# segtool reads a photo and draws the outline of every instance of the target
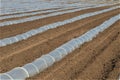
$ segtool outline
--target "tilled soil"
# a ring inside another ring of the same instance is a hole
[[[76,8],[72,8],[70,9],[62,10],[50,12],[44,13],[33,15],[25,16],[21,17],[17,17],[11,18],[0,20],[0,22],[10,21],[13,20],[17,20],[27,18],[31,17],[36,16],[46,15],[52,13],[64,11],[78,9]]]
[[[0,15],[0,17],[3,16],[9,16],[14,15],[27,13],[37,12],[50,10],[62,9],[60,8],[51,8],[53,9],[48,9],[40,10],[36,10],[25,12],[21,12],[8,14],[4,14]]]
[[[108,29],[98,35],[96,38],[89,42],[83,45],[81,48],[77,49],[62,60],[60,61],[41,73],[31,78],[27,79],[28,80],[105,80],[105,76],[109,76],[108,75],[112,69],[112,67],[114,64],[113,62],[117,60],[118,60],[120,53],[119,55],[120,49],[120,47],[117,46],[120,45],[120,40],[119,42],[120,36],[120,27],[118,25],[119,21]],[[102,73],[106,72],[105,73],[105,74]],[[114,79],[113,77],[112,79]]]
[[[113,6],[106,6],[104,7],[94,8],[82,10],[80,11],[69,13],[68,13],[61,15],[50,17],[37,20],[25,22],[23,23],[15,24],[2,27],[0,27],[0,31],[1,35],[0,33],[0,39],[9,37],[14,36],[18,34],[19,34],[23,33],[32,29],[38,28],[44,25],[45,25],[56,22],[61,21],[72,18],[73,17],[83,14],[90,12],[98,11],[104,9],[112,7]]]
[[[113,67],[114,68],[110,70],[112,71],[106,76],[106,80],[117,80],[120,75],[120,58],[119,58],[115,60],[114,60],[113,64],[114,62]]]
[[[89,65],[85,70],[78,75],[77,79],[84,79],[84,80],[88,79],[93,80],[91,79],[101,80],[99,79],[103,80],[107,80],[106,79],[108,75],[114,67],[115,63],[115,60],[116,62],[119,57],[120,59],[120,53],[119,55],[120,51],[120,46],[119,48],[120,42],[120,33],[117,39],[116,37],[116,40],[111,43],[105,50],[103,50],[99,56],[95,58],[94,62]],[[112,79],[114,79],[113,77]]]
[[[29,62],[30,62],[44,54],[45,54],[51,51],[68,41],[75,37],[79,36],[91,29],[99,25],[104,22],[104,21],[117,14],[118,14],[118,10],[113,10],[113,11],[99,15],[99,16],[90,17],[86,19],[82,20],[69,24],[65,25],[55,29],[49,30],[41,34],[39,34],[28,39],[11,45],[4,47],[0,48],[1,53],[0,54],[1,59],[0,60],[1,67],[0,72],[5,72],[17,66],[21,66]],[[17,63],[15,62],[18,61]],[[97,24],[94,24],[95,23]]]
[[[37,75],[27,79],[28,80],[116,80],[118,77],[120,73],[120,25],[120,20],[119,20],[109,28],[102,32],[95,38],[91,41],[84,44],[79,48],[74,51],[70,54],[60,61],[56,63],[44,71]],[[16,67],[25,65],[26,64],[38,58],[44,54],[46,54],[65,43],[70,40],[72,39],[80,36],[91,29],[101,24],[105,21],[114,16],[120,13],[120,9],[116,9],[111,11],[94,16],[83,19],[69,24],[64,25],[54,29],[51,29],[47,31],[29,38],[27,40],[23,40],[19,42],[9,45],[2,47],[0,47],[0,73],[6,72]],[[97,11],[111,7],[112,6],[104,6],[106,7],[94,8],[88,9],[62,15],[58,16],[51,17],[39,20],[34,20],[36,21],[22,23],[3,27],[0,27],[0,34],[1,32],[0,38],[10,37],[11,36],[25,32],[32,29],[40,27],[40,26],[55,22],[60,21],[74,17],[85,13]]]

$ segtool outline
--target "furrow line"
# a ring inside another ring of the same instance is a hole
[[[73,52],[67,56],[62,60],[57,63],[56,63],[52,66],[46,70],[39,74],[33,77],[26,79],[29,80],[35,80],[33,79],[38,80],[42,79],[45,80],[62,80],[60,79],[67,80],[71,80],[75,79],[78,80],[80,79],[76,79],[76,76],[80,73],[78,72],[84,71],[84,69],[92,63],[90,62],[95,60],[93,59],[98,56],[105,48],[106,50],[107,45],[108,47],[110,43],[115,39],[116,39],[117,36],[115,35],[118,35],[118,21],[117,23],[103,32],[99,34],[96,38],[91,41],[87,43],[82,46],[80,47],[82,48],[77,49]]]
[[[31,63],[29,63],[25,65],[22,67],[17,67],[6,73],[7,75],[2,74],[0,75],[2,79],[5,79],[9,77],[7,76],[8,75],[11,76],[12,79],[19,79],[23,80],[27,78],[35,75],[41,72],[47,68],[53,65],[54,63],[59,61],[67,55],[73,51],[77,48],[78,48],[83,44],[86,42],[88,42],[92,40],[94,38],[101,32],[102,32],[106,29],[110,27],[112,25],[120,19],[118,18],[120,15],[117,15],[104,22],[100,25],[90,30],[81,36],[71,40],[57,48],[48,54],[42,56]],[[46,65],[47,63],[47,67]]]
[[[0,27],[0,33],[1,33],[0,37],[1,39],[4,38],[10,37],[20,34],[24,33],[33,29],[35,29],[41,27],[45,25],[51,24],[59,21],[63,21],[67,19],[73,18],[73,17],[81,15],[89,12],[93,12],[98,11],[112,7],[113,6],[106,6],[104,7],[92,8],[79,11],[65,14],[63,15],[61,15],[50,17],[38,20],[27,22],[19,24],[10,25],[6,27]]]
[[[82,20],[80,23],[80,21],[66,25],[62,26],[64,27],[57,28],[55,31],[54,29],[44,33],[44,36],[42,33],[40,36],[40,34],[35,37],[32,37],[30,40],[26,40],[22,42],[17,43],[19,44],[12,45],[2,48],[0,48],[0,51],[2,51],[0,55],[1,57],[0,61],[1,67],[0,65],[1,69],[2,72],[10,69],[18,65],[21,65],[34,60],[36,58],[41,56],[41,55],[49,52],[55,48],[61,45],[65,42],[75,37],[75,36],[79,36],[84,33],[90,29],[95,27],[96,26],[97,26],[103,22],[107,19],[108,19],[113,16],[117,14],[115,10],[115,12],[111,11],[111,13],[101,14],[100,16],[96,16]],[[14,63],[15,61],[19,61],[19,63]],[[33,54],[32,56],[30,53],[32,52]],[[29,58],[28,55],[29,53],[30,55],[29,54]],[[55,44],[57,45],[52,45]],[[39,53],[40,51],[40,55]],[[3,63],[4,61],[4,65]],[[95,23],[97,24],[94,24]],[[11,64],[13,65],[10,65]],[[8,67],[5,67],[6,66]]]
[[[39,19],[43,19],[43,18],[55,16],[64,14],[78,11],[85,9],[95,8],[96,7],[96,8],[99,7],[103,6],[104,5],[100,5],[98,6],[97,4],[97,6],[84,8],[72,10],[61,12],[52,13],[47,15],[40,16],[36,16],[23,19],[18,20],[8,21],[0,23],[0,27],[5,27],[3,26],[11,25],[15,24],[22,23],[30,21],[38,20]],[[119,6],[118,5],[118,7],[119,7]]]
[[[112,7],[112,8],[101,10],[103,11],[99,11],[91,13],[87,13],[73,18],[59,22],[54,23],[52,24],[46,25],[37,29],[31,30],[25,33],[21,34],[8,38],[7,38],[0,40],[0,47],[5,46],[9,44],[14,44],[12,43],[18,42],[22,40],[24,40],[30,37],[43,32],[47,31],[47,30],[56,28],[61,26],[67,24],[80,20],[88,17],[97,15],[103,13],[113,10],[119,8],[117,7]]]

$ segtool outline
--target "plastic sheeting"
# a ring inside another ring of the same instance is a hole
[[[78,8],[79,7],[74,7],[68,8],[69,7],[60,9],[54,10],[52,10],[42,11],[29,13],[17,14],[6,16],[2,16],[1,15],[0,20],[5,19],[13,18],[18,17],[30,16],[40,14],[46,13],[55,12],[57,11],[70,9]]]
[[[6,73],[1,74],[0,77],[3,79],[11,79],[9,80],[18,79],[23,80],[27,78],[35,75],[39,73],[55,63],[55,62],[59,61],[67,55],[73,51],[77,48],[78,48],[83,44],[86,42],[90,41],[91,40],[95,37],[96,37],[96,35],[102,31],[103,31],[109,27],[113,24],[120,19],[120,14],[118,15],[117,15],[111,18],[107,21],[106,21],[102,24],[100,26],[96,26],[98,27],[92,29],[81,36],[77,38],[71,40],[59,47],[54,50],[48,54],[42,56],[31,63],[29,63],[23,66],[24,67],[19,67],[15,68],[10,71]],[[104,30],[103,30],[100,28],[104,28]]]
[[[3,74],[1,74],[0,77],[1,80],[13,80],[13,78],[9,75],[5,73]]]
[[[9,3],[9,0],[2,0],[1,3],[1,4],[3,8],[0,8],[1,14],[0,15],[19,13],[28,12],[40,10],[53,9],[67,7],[72,7],[77,6],[82,7],[93,6],[97,4],[93,4],[85,2],[80,2],[82,1],[79,2],[73,1],[73,3],[71,4],[68,3],[68,0],[61,0],[63,1],[59,0],[53,0],[49,1],[43,0],[11,0]],[[104,4],[102,5],[106,5],[108,4]],[[14,2],[14,6],[13,4]]]
[[[120,80],[120,73],[118,79],[119,80]]]
[[[13,37],[5,38],[1,40],[0,41],[0,47],[5,46],[9,44],[12,44],[19,41],[24,40],[30,37],[35,35],[46,31],[50,29],[56,28],[66,24],[74,22],[78,20],[80,20],[84,18],[92,16],[103,13],[104,12],[110,11],[115,9],[119,7],[117,6],[118,7],[114,7],[107,9],[105,9],[100,11],[89,13],[84,14],[70,19],[58,22],[47,25],[44,26],[37,29],[34,29],[29,31],[22,34],[17,35]],[[103,27],[100,28],[102,32],[104,29]],[[107,23],[105,24],[101,25],[103,26],[108,24],[109,25],[108,23]],[[94,31],[92,32],[96,34],[96,31]],[[113,23],[112,20],[111,23]],[[85,38],[84,36],[83,38]]]
[[[25,22],[30,21],[41,19],[48,17],[50,17],[64,14],[78,11],[85,9],[93,8],[105,6],[106,5],[100,5],[98,6],[99,5],[96,6],[92,7],[94,6],[91,7],[83,8],[71,10],[60,12],[53,13],[45,15],[37,16],[35,16],[27,18],[16,20],[8,21],[2,22],[0,23],[0,27],[6,26],[9,25],[21,23]]]

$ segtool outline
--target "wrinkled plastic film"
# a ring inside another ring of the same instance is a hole
[[[8,21],[0,23],[1,28],[3,26],[5,26],[14,24],[23,23],[24,22],[36,20],[48,17],[56,16],[57,15],[61,15],[67,13],[78,11],[80,10],[92,8],[93,7],[88,7],[86,8],[77,9],[73,10],[70,10],[62,12],[58,12],[45,15],[39,16],[35,16],[23,19],[17,20]],[[96,7],[98,6],[93,6]]]
[[[62,57],[60,52],[56,50],[57,51],[53,51],[48,54],[52,56],[56,59],[54,60],[57,61],[61,60]]]
[[[47,31],[47,30],[59,27],[62,25],[68,24],[69,23],[74,22],[81,19],[92,16],[99,14],[101,14],[98,12],[103,12],[101,13],[112,10],[118,8],[116,7],[112,7],[114,8],[107,9],[100,11],[89,13],[84,14],[70,19],[58,22],[47,25],[44,26],[37,29],[32,30],[25,33],[14,36],[17,38],[16,39],[19,39],[17,41],[13,40],[14,39],[15,39],[15,38],[13,38],[12,39],[12,43],[11,41],[11,37],[0,40],[0,41],[4,42],[5,45],[1,44],[0,46],[6,46],[6,45],[14,43],[19,41],[24,40],[39,33],[41,33]],[[113,19],[115,20],[110,23],[112,24],[116,19]],[[103,28],[101,31],[102,31],[105,29]],[[106,24],[111,25],[107,23],[106,23]],[[104,26],[104,24],[101,25]],[[95,14],[96,13],[98,14]],[[94,15],[91,15],[92,14]]]
[[[5,73],[4,74],[0,74],[0,80],[14,80],[9,74]]]
[[[29,77],[28,73],[25,69],[21,67],[16,67],[18,68],[15,68],[12,70],[6,73],[9,75],[14,79],[24,79],[28,77]]]
[[[44,70],[55,63],[55,62],[59,61],[67,55],[72,51],[76,49],[79,46],[92,39],[97,36],[97,35],[101,30],[101,29],[96,27],[79,37],[71,40],[57,48],[48,54],[42,56],[31,63],[29,63],[23,66],[24,67],[19,67],[15,68],[12,70],[6,73],[7,74],[10,76],[2,75],[3,78],[9,78],[9,76],[14,79],[19,79],[23,80],[28,77],[32,76]],[[109,23],[109,28],[110,26],[111,25],[114,24],[112,23],[110,23],[109,22],[113,20],[114,23],[116,22],[118,19],[119,21],[118,16],[119,18],[120,14],[116,16],[115,16],[103,23],[104,24],[108,23],[107,24]],[[104,31],[107,27],[108,29],[108,26],[104,26],[106,25],[102,26],[101,26],[102,24],[99,26],[98,27],[104,27]],[[90,37],[89,35],[90,32]],[[92,33],[94,34],[91,34]],[[71,49],[73,50],[70,50]]]
[[[69,8],[67,8],[55,10],[50,10],[37,12],[27,13],[21,14],[17,14],[6,16],[4,16],[0,17],[0,20],[5,19],[7,19],[15,17],[21,17],[26,16],[39,14],[44,13],[52,12],[57,11],[70,9],[75,8],[73,7]],[[76,8],[78,8],[77,6]]]

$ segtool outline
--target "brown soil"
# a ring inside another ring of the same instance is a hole
[[[51,17],[46,18],[38,20],[26,22],[24,23],[15,24],[7,26],[1,27],[0,26],[0,31],[1,35],[0,33],[0,39],[8,37],[15,36],[15,35],[23,33],[32,29],[38,28],[38,27],[49,24],[55,22],[59,21],[63,21],[63,20],[71,18],[79,15],[82,14],[90,12],[98,11],[104,9],[111,7],[112,6],[107,6],[105,7],[93,8],[79,11],[71,13],[69,13],[62,15]]]
[[[106,80],[117,80],[120,75],[120,58],[117,60],[113,62],[116,64],[113,64],[113,68],[110,73],[106,76]]]
[[[54,29],[50,30],[48,30],[48,31],[41,34],[39,34],[28,39],[5,47],[1,47],[0,50],[1,51],[0,56],[1,60],[0,58],[0,64],[1,66],[0,65],[0,69],[1,67],[0,72],[5,72],[17,66],[21,66],[29,62],[30,62],[39,57],[43,54],[45,54],[51,51],[52,50],[53,50],[57,47],[63,44],[73,38],[81,35],[92,28],[97,26],[106,20],[115,15],[118,14],[118,10],[113,10],[113,11],[99,15],[100,16],[96,16],[84,19],[73,23],[62,26],[59,28]],[[17,60],[17,64],[16,62]],[[95,23],[97,24],[94,24]]]
[[[13,20],[17,20],[27,18],[35,16],[47,15],[48,14],[58,12],[70,10],[76,9],[78,8],[74,8],[70,9],[62,10],[57,11],[44,13],[40,14],[32,15],[20,17],[9,18],[7,19],[0,20],[0,22],[10,21]]]
[[[0,17],[3,16],[7,16],[20,14],[29,13],[42,11],[53,10],[62,9],[60,8],[53,8],[51,9],[40,10],[30,11],[26,12],[22,12],[10,14],[6,14],[0,15]]]
[[[77,79],[79,80],[80,79],[84,79],[84,80],[88,79],[93,80],[91,79],[102,80],[106,80],[107,77],[110,71],[114,68],[115,62],[115,60],[116,62],[119,57],[120,59],[120,53],[119,55],[120,51],[120,47],[118,47],[120,44],[120,40],[119,42],[120,38],[120,33],[118,37],[114,42],[113,42],[104,50],[103,51],[99,56],[95,58],[93,63],[92,63],[82,72],[78,75]],[[113,78],[112,78],[112,79],[116,80]]]
[[[53,65],[42,72],[38,74],[27,79],[28,80],[117,80],[120,75],[120,45],[120,20],[114,24],[104,31],[102,32],[95,38],[91,41],[84,44],[79,48],[75,50],[68,55],[63,59],[60,61],[54,64]],[[26,64],[40,57],[42,56],[40,55],[46,54],[65,43],[70,40],[79,36],[80,36],[89,30],[101,24],[105,21],[114,16],[120,13],[120,9],[116,9],[111,11],[94,16],[83,19],[69,24],[64,25],[54,29],[51,29],[45,32],[34,36],[16,43],[2,47],[0,47],[0,73],[6,72],[16,67],[25,65]],[[105,6],[105,7],[86,9],[88,10],[83,10],[58,16],[51,17],[43,19],[13,25],[2,27],[0,27],[0,38],[4,38],[16,35],[27,31],[33,29],[37,28],[41,26],[55,22],[60,21],[74,17],[85,13],[97,11],[111,7],[112,6]]]
[[[120,53],[120,47],[118,47],[120,44],[120,40],[119,42],[120,36],[120,29],[119,25],[118,25],[120,21],[117,22],[117,23],[113,25],[109,28],[103,32],[99,34],[96,38],[89,42],[83,45],[81,48],[77,49],[73,52],[67,56],[62,60],[57,63],[56,63],[52,66],[41,73],[35,76],[28,79],[26,80],[105,80],[106,76],[108,76],[108,75],[112,69],[114,64],[115,64],[114,61],[117,61],[120,56],[119,51]],[[113,77],[112,79],[114,79]]]
[[[31,17],[34,16],[38,16],[50,14],[51,13],[44,13],[42,14],[33,15],[31,16],[32,15],[28,16],[18,17],[11,18],[0,20],[0,22],[12,21],[13,20],[18,20]]]

